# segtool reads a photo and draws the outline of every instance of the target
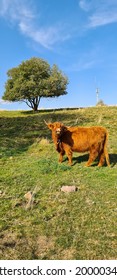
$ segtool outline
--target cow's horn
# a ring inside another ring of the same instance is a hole
[[[47,126],[49,124],[44,120],[44,122]]]

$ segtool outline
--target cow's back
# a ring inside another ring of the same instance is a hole
[[[92,146],[98,144],[98,146],[102,144],[105,140],[106,134],[107,136],[107,131],[105,128],[101,127],[94,126],[92,127],[68,127],[66,133],[63,135],[62,140],[63,144],[71,146],[71,148],[73,151],[80,152],[84,152],[89,151]]]

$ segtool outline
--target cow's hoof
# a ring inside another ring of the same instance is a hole
[[[91,165],[86,163],[84,166],[85,167],[89,167]]]

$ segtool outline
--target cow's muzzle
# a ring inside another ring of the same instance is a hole
[[[59,129],[56,129],[56,133],[57,135],[61,135],[61,129],[57,128]]]

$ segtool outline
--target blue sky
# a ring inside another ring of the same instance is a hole
[[[7,79],[7,71],[13,67],[17,66],[23,61],[35,57],[44,58],[50,65],[57,64],[59,68],[68,76],[69,82],[67,95],[56,98],[41,99],[40,108],[80,107],[93,106],[96,104],[96,88],[99,87],[99,99],[103,100],[106,105],[117,105],[117,0],[0,0],[0,32],[1,36],[0,43],[0,109],[16,110],[29,109],[24,103],[4,103],[1,99],[4,92],[4,86]]]

